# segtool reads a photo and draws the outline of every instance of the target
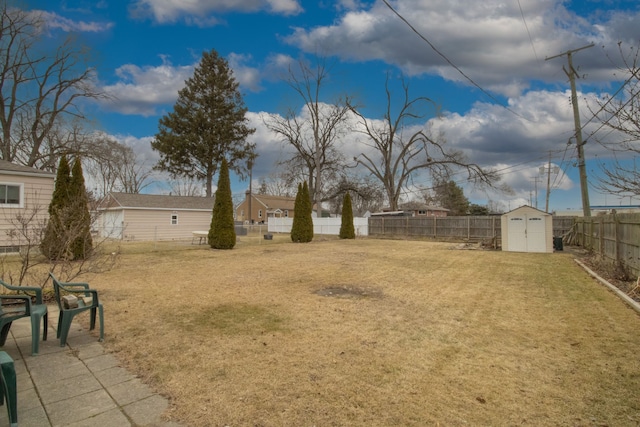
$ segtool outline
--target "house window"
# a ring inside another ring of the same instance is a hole
[[[0,206],[9,207],[22,207],[22,203],[23,187],[21,184],[0,184]]]
[[[418,215],[426,215],[427,213],[427,211],[425,210],[418,210]]]
[[[261,208],[258,212],[258,218],[262,218],[263,214],[262,215],[262,211]]]
[[[290,217],[289,216],[288,210],[284,210],[284,217],[286,218]]]
[[[171,225],[178,225],[178,215],[176,214],[172,214],[171,217]]]

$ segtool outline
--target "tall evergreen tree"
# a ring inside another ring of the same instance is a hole
[[[69,193],[71,178],[69,164],[66,156],[62,156],[59,162],[52,199],[48,209],[49,217],[40,247],[42,253],[49,259],[54,260],[62,258],[65,254],[67,246],[67,240],[65,222],[66,211],[69,204]]]
[[[301,236],[302,234],[301,229],[303,221],[303,208],[301,202],[303,195],[302,185],[303,184],[299,183],[297,192],[294,204],[294,215],[292,227],[291,232],[291,240],[294,242],[301,242]]]
[[[236,243],[236,238],[235,227],[233,216],[233,206],[228,167],[226,159],[223,159],[220,169],[217,192],[216,191],[212,215],[212,219],[208,237],[208,242],[211,247],[217,249],[232,249]]]
[[[249,144],[245,139],[256,130],[247,126],[246,109],[238,88],[240,84],[233,78],[233,73],[226,60],[215,51],[204,52],[201,62],[194,71],[194,75],[185,82],[185,87],[178,92],[178,98],[172,111],[160,119],[159,130],[151,144],[152,148],[160,154],[160,159],[156,167],[173,175],[204,180],[206,187],[206,194],[209,198],[212,193],[211,189],[212,179],[223,159],[227,159],[230,168],[241,174],[246,170],[246,161],[254,156],[255,144]]]
[[[468,214],[470,202],[465,196],[462,188],[452,180],[437,183],[434,189],[436,194],[436,198],[440,205],[441,206],[450,210],[449,215],[454,216],[460,216]]]
[[[341,221],[341,225],[339,235],[340,239],[355,239],[355,233],[353,213],[352,205],[350,195],[347,191],[344,196],[343,201]]]
[[[91,227],[91,219],[85,182],[80,158],[77,156],[72,167],[69,190],[69,211],[67,228],[70,232],[69,255],[74,259],[85,259],[91,254],[93,244],[90,227]]]
[[[301,206],[302,212],[301,224],[302,224],[300,229],[301,233],[300,237],[300,241],[304,243],[312,241],[314,235],[312,213],[312,206],[311,197],[308,186],[306,180],[302,186]],[[296,212],[295,216],[298,216]]]

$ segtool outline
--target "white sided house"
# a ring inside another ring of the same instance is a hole
[[[98,207],[99,219],[99,234],[103,237],[131,241],[183,240],[191,239],[194,231],[201,230],[209,230],[211,222],[214,197],[202,197],[159,195],[135,194],[113,192],[108,194]]]
[[[48,216],[48,210],[52,197],[56,176],[52,173],[0,160],[0,252],[16,252],[20,246],[31,246],[39,244]]]

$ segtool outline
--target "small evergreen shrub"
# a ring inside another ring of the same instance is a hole
[[[350,196],[348,192],[346,192],[343,201],[342,211],[341,224],[339,235],[340,239],[355,239],[355,230],[353,220],[353,213],[351,200]]]
[[[302,222],[303,214],[302,216],[303,209],[301,205],[302,189],[302,184],[299,183],[294,204],[294,215],[291,232],[291,240],[296,243],[301,242],[301,238],[302,232],[301,233]]]
[[[223,159],[220,170],[219,176],[218,187],[216,192],[212,214],[212,219],[208,237],[208,242],[211,247],[217,249],[233,249],[236,243],[236,239],[235,226],[233,216],[233,206],[230,183],[228,167],[226,159]]]
[[[81,162],[80,158],[76,157],[72,170],[69,191],[69,219],[68,228],[70,232],[69,254],[72,259],[86,259],[91,255],[93,247],[93,242],[91,234],[91,217],[89,211],[88,200]]]
[[[64,218],[68,210],[69,200],[69,193],[71,177],[69,164],[66,156],[62,156],[59,162],[52,199],[48,208],[49,217],[40,247],[42,254],[50,260],[57,260],[63,258],[66,252],[67,242],[66,230]]]

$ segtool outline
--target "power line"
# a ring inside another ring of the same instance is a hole
[[[419,37],[424,41],[440,56],[452,67],[474,86],[477,88],[488,97],[502,107],[513,114],[528,121],[528,119],[510,108],[501,104],[501,102],[467,75],[422,34],[406,19],[389,4],[387,0],[383,0],[386,6],[399,18]]]
[[[520,0],[517,0],[518,5],[521,13],[522,19],[526,29],[536,60],[538,63],[539,67],[541,67],[541,64],[537,54],[529,28],[525,18],[524,12],[521,5]]]

